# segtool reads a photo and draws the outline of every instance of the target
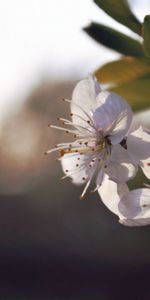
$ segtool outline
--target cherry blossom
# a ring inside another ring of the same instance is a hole
[[[140,126],[138,129],[128,135],[127,144],[127,146],[128,152],[133,162],[138,165],[142,168],[143,172],[148,179],[150,179],[150,134],[149,130]]]
[[[128,103],[123,98],[116,94],[106,91],[102,91],[100,86],[96,79],[92,76],[87,77],[89,78],[80,81],[74,88],[71,101],[66,99],[63,100],[70,104],[71,114],[71,120],[59,118],[67,127],[49,125],[49,127],[58,129],[65,132],[73,135],[74,139],[72,142],[59,144],[54,148],[46,152],[46,154],[51,153],[54,151],[59,151],[62,168],[65,174],[62,178],[71,177],[74,184],[81,184],[85,183],[85,186],[81,196],[82,199],[89,186],[94,175],[96,176],[96,187],[94,191],[99,190],[105,176],[117,183],[123,183],[134,177],[137,171],[137,161],[133,160],[132,156],[127,150],[127,138],[130,128],[132,120],[132,111]]]
[[[141,188],[130,191],[129,190],[126,184],[118,184],[113,181],[109,180],[108,176],[106,174],[103,181],[103,184],[99,189],[98,191],[100,195],[101,199],[108,209],[118,216],[119,218],[119,222],[124,225],[129,226],[140,226],[149,225],[150,223],[150,186],[147,185],[147,188]]]

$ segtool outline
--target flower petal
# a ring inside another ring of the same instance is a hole
[[[144,189],[137,189],[129,192],[124,195],[120,201],[118,205],[119,210],[123,217],[120,218],[120,223],[127,226],[141,226],[150,224],[150,189],[142,188]]]
[[[138,129],[130,134],[129,135],[127,141],[127,145],[128,151],[133,160],[140,165],[143,170],[144,174],[150,179],[150,133],[142,127],[139,127]]]
[[[90,75],[87,79],[82,80],[78,82],[73,91],[71,105],[71,113],[73,114],[72,118],[73,122],[79,125],[84,125],[85,127],[85,123],[82,119],[84,119],[88,121],[87,115],[85,114],[91,115],[91,110],[94,104],[95,106],[96,102],[96,97],[101,90],[98,82],[94,76]],[[83,118],[80,118],[78,116],[82,117]]]
[[[131,158],[128,153],[128,151],[124,149],[121,145],[116,145],[114,146],[113,146],[111,155],[110,160],[108,166],[105,171],[109,176],[110,179],[116,181],[114,182],[122,183],[127,181],[135,176],[138,170],[137,164],[133,162]]]
[[[141,167],[143,171],[143,172],[148,179],[150,179],[150,157],[146,160],[142,160],[142,164]]]
[[[130,154],[134,159],[134,160],[138,162],[147,159],[149,156],[150,158],[150,133],[147,131],[141,126],[137,129],[137,130],[133,132],[128,135],[127,143],[127,147]]]
[[[121,162],[123,163],[112,162],[111,161],[105,171],[108,174],[109,178],[117,183],[122,183],[126,182],[131,179],[134,178],[138,170],[137,166],[131,163]]]
[[[110,211],[117,215],[121,218],[122,216],[118,208],[118,203],[119,203],[121,198],[125,193],[129,191],[129,190],[126,184],[117,184],[113,181],[109,180],[109,179],[108,175],[105,174],[103,181],[101,186],[99,187],[98,192],[103,202]]]
[[[104,168],[102,167],[98,173],[96,180],[96,190],[101,186],[104,176]]]
[[[126,149],[124,149],[119,143],[118,145],[114,145],[112,148],[111,155],[111,159],[110,157],[111,161],[122,163],[120,162],[131,162],[133,161],[132,158]]]
[[[110,136],[110,141],[111,139],[112,144],[117,144],[121,142],[121,141],[128,132],[132,121],[132,112],[130,107],[127,102],[123,100],[123,98],[114,93],[105,92],[101,92],[97,97],[97,103],[99,103],[99,105],[93,113],[93,118],[95,125],[99,130],[103,130],[105,137],[106,135]]]
[[[91,161],[93,157],[92,155],[81,155],[77,153],[73,154],[73,153],[69,154],[65,154],[61,159],[62,168],[67,177],[71,177],[72,178],[72,182],[79,185],[84,183],[88,181],[93,175],[95,171],[97,166],[97,162],[93,164],[93,162],[91,165]]]

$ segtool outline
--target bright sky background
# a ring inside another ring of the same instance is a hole
[[[118,57],[116,53],[100,46],[87,36],[81,29],[84,26],[91,20],[95,20],[112,25],[113,21],[105,14],[90,0],[12,0],[14,1],[6,0],[4,1],[0,0],[0,39],[1,43],[0,52],[0,116],[3,117],[8,110],[19,104],[19,102],[14,101],[18,98],[21,104],[25,96],[29,93],[33,86],[37,84],[42,78],[56,78],[69,79],[74,73],[78,78],[85,76],[96,68],[101,64]],[[133,0],[131,1],[135,8],[137,13],[142,21],[145,13],[150,12],[150,4],[149,0]],[[114,23],[117,29],[119,24]],[[119,27],[126,32],[123,26]]]

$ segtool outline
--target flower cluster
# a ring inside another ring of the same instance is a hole
[[[73,134],[74,138],[72,142],[59,144],[54,148],[45,153],[50,153],[54,151],[59,151],[62,168],[65,174],[62,178],[71,177],[74,184],[85,184],[83,191],[81,195],[82,200],[94,176],[96,179],[96,185],[94,191],[98,191],[99,195],[106,206],[114,213],[118,215],[120,223],[129,226],[137,226],[150,224],[150,189],[147,185],[145,188],[129,191],[126,182],[135,177],[139,167],[143,170],[144,174],[150,179],[150,135],[149,131],[141,127],[132,132],[131,127],[133,115],[132,111],[129,105],[123,98],[116,94],[106,91],[102,91],[100,86],[95,77],[91,76],[79,82],[74,89],[71,101],[66,99],[64,101],[69,102],[71,110],[71,120],[59,118],[67,128],[50,125],[48,126]]]

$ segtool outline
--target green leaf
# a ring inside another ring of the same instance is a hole
[[[143,46],[145,54],[149,59],[150,57],[150,15],[146,15],[148,16],[145,16],[144,20],[143,29],[143,37],[144,39]]]
[[[123,58],[106,64],[99,68],[95,73],[95,75],[100,82],[105,84],[112,83],[110,84],[116,83],[118,84],[126,82],[137,78],[146,74],[150,73],[150,62],[145,59],[130,57],[123,57]]]
[[[140,35],[141,35],[141,24],[131,11],[129,6],[126,0],[94,0],[95,3],[109,15],[117,21],[126,26],[136,33]]]
[[[96,23],[92,23],[83,30],[87,33],[94,39],[105,46],[110,48],[122,54],[130,56],[136,56],[140,57],[144,56],[144,55],[141,44],[137,41],[124,34],[123,34],[104,25]]]
[[[150,77],[145,77],[125,83],[112,88],[110,90],[120,95],[130,103],[131,107],[135,110],[139,110],[150,107]]]

